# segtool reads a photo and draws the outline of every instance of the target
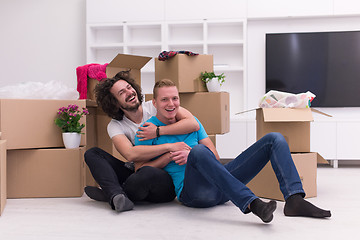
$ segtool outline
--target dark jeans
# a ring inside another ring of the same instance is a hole
[[[305,196],[301,181],[296,168],[292,159],[288,145],[283,136],[278,133],[271,133],[266,135],[226,165],[222,165],[215,157],[213,153],[205,146],[200,144],[195,146],[189,153],[185,174],[184,185],[180,197],[180,201],[185,205],[191,207],[209,207],[224,203],[230,200],[245,213],[249,212],[248,206],[257,196],[245,185],[255,177],[268,162],[270,160],[273,169],[277,177],[280,187],[285,199],[296,193],[300,193]]]
[[[171,178],[168,173],[161,169],[146,166],[141,168],[135,172],[127,167],[124,162],[114,157],[110,154],[99,148],[95,147],[85,151],[85,161],[89,168],[95,180],[99,184],[109,201],[110,205],[112,205],[112,198],[116,195],[122,193],[126,193],[130,200],[135,201],[147,201],[157,203],[173,201],[175,197],[174,186]]]

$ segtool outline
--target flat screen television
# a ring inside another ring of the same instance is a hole
[[[312,103],[312,107],[360,107],[360,31],[347,31],[345,32],[322,32],[266,34],[266,93],[270,90],[275,90],[293,93],[301,93],[309,91],[315,94],[316,96]]]

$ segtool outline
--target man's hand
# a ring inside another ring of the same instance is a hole
[[[157,126],[152,123],[148,122],[145,122],[142,127],[139,127],[139,129],[136,133],[138,138],[139,138],[139,141],[143,141],[151,139],[156,138],[156,130]]]
[[[186,150],[190,151],[191,150],[191,146],[190,148],[186,143],[182,142],[178,142],[176,143],[172,143],[168,144],[170,145],[170,147],[169,151],[171,152],[175,152],[179,151]]]
[[[187,162],[187,160],[190,150],[179,150],[181,151],[171,152],[170,151],[170,156],[171,158],[176,164],[181,165],[185,165]]]

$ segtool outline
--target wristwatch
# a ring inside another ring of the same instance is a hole
[[[160,126],[157,126],[156,131],[156,136],[157,138],[160,137]]]

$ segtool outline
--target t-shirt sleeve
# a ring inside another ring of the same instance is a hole
[[[117,120],[112,119],[109,123],[107,127],[107,131],[110,138],[111,138],[117,135],[121,134],[125,134],[125,133],[120,124],[115,121]]]

